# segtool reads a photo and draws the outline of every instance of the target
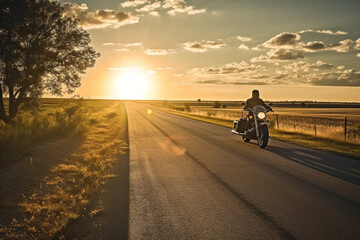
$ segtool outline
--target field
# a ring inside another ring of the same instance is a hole
[[[358,104],[318,103],[280,103],[271,103],[274,112],[268,113],[270,126],[273,129],[294,133],[304,134],[319,137],[326,138],[353,143],[360,144],[360,107]],[[215,102],[179,101],[150,101],[149,104],[185,112],[191,114],[213,118],[229,120],[231,121],[238,118],[244,117],[247,113],[242,110],[244,106],[244,102],[216,102],[219,104],[214,109]],[[345,134],[345,116],[346,118],[346,137]]]
[[[127,135],[126,112],[122,101],[65,99],[44,99],[39,111],[26,110],[21,113],[10,126],[0,124],[1,133],[0,138],[1,144],[0,193],[0,239],[50,239],[72,220],[77,218],[87,210],[91,197],[102,183],[115,176],[112,171],[115,160],[122,156],[127,156]],[[88,209],[89,214],[98,214],[102,209]]]

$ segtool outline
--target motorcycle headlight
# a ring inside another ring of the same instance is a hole
[[[259,112],[257,115],[259,119],[264,119],[266,116],[267,115],[263,112]]]

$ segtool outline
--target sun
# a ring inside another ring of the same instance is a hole
[[[133,100],[138,99],[146,99],[148,96],[150,88],[149,79],[148,74],[144,72],[144,70],[140,68],[129,68],[123,70],[119,72],[115,79],[114,89],[113,90],[116,96],[116,98],[123,99]]]

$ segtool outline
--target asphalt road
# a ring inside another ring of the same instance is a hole
[[[360,161],[334,155],[271,139],[268,148],[262,151],[255,143],[244,143],[239,136],[230,133],[230,129],[162,112],[143,105],[127,102],[126,106],[128,115],[130,147],[130,180],[129,239],[138,239],[360,239]],[[146,111],[152,109],[151,115]]]

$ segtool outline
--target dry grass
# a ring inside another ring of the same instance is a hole
[[[330,117],[295,116],[282,115],[278,115],[279,129],[277,126],[276,120],[276,116],[272,114],[271,125],[272,127],[282,131],[291,132],[293,133],[310,135],[322,138],[326,138],[338,141],[345,141],[345,137],[344,118],[341,119]],[[347,121],[346,137],[346,141],[351,143],[360,144],[360,121],[351,119]]]
[[[39,180],[35,176],[31,177],[27,191],[15,193],[13,198],[1,203],[2,212],[16,213],[9,222],[3,221],[0,228],[0,238],[21,239],[50,239],[72,219],[78,218],[86,209],[91,197],[100,185],[108,178],[113,177],[112,166],[120,154],[124,154],[127,147],[126,137],[126,115],[125,108],[122,102],[111,101],[86,102],[85,108],[88,112],[87,119],[92,125],[85,133],[77,147],[71,152],[61,157],[51,166],[49,171],[41,171],[43,175]],[[47,153],[35,150],[36,160],[28,159],[26,163],[21,162],[17,164],[30,165],[28,169],[23,169],[24,173],[32,170],[31,165],[43,166],[52,161]],[[0,189],[6,191],[6,186],[16,187],[16,183],[9,183]],[[51,153],[57,156],[64,154],[56,151]],[[1,180],[5,181],[11,179],[4,176]],[[67,138],[66,143],[73,141]],[[93,212],[94,216],[100,212]]]
[[[359,144],[340,141],[335,140],[327,138],[316,137],[312,135],[301,134],[297,133],[284,131],[280,131],[275,129],[270,129],[270,133],[272,138],[284,141],[293,143],[307,147],[319,150],[328,152],[339,155],[353,158],[360,159],[360,146]]]
[[[347,118],[346,142],[360,144],[360,108],[302,108],[298,107],[294,108],[286,107],[274,107],[274,111],[278,116],[279,128],[274,120],[276,119],[275,114],[269,114],[271,127],[276,128],[281,131],[307,135],[313,135],[317,137],[332,139],[338,141],[345,141],[344,121],[345,115]],[[214,108],[210,106],[199,106],[198,103],[182,101],[154,101],[149,103],[154,106],[161,107],[168,110],[181,112],[198,116],[201,118],[210,118],[217,119],[213,121],[219,121],[219,119],[232,121],[235,119],[245,116],[247,112],[242,111],[243,106],[234,106],[223,108]]]
[[[0,121],[0,167],[5,167],[15,162],[28,152],[32,145],[43,142],[71,135],[75,135],[83,133],[88,128],[87,115],[88,109],[84,108],[84,103],[82,99],[71,99],[63,100],[57,99],[55,103],[53,100],[52,104],[47,104],[39,110],[22,110],[9,126]]]

